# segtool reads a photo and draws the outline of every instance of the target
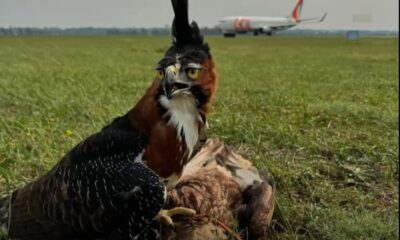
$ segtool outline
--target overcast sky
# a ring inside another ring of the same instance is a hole
[[[17,27],[80,27],[84,26],[105,27],[163,27],[171,24],[173,14],[169,0],[49,0],[0,0],[0,27],[12,26]],[[309,24],[300,26],[297,28],[330,29],[357,29],[380,30],[395,30],[399,28],[398,22],[399,14],[399,0],[305,0],[302,14],[304,18],[321,16],[327,10],[328,15],[324,23],[316,24]],[[190,17],[198,22],[200,26],[214,27],[220,18],[232,15],[263,16],[289,16],[297,0],[190,0]],[[356,22],[354,18],[363,20],[367,22]]]

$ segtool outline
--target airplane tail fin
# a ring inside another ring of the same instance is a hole
[[[301,13],[302,7],[304,0],[298,0],[298,1],[294,8],[292,12],[292,17],[296,22],[300,22]]]

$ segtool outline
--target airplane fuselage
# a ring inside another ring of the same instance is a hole
[[[239,16],[227,17],[220,20],[217,27],[225,37],[234,37],[238,33],[245,33],[252,32],[256,35],[264,33],[264,34],[271,35],[275,32],[289,29],[301,23],[321,22],[325,19],[327,12],[320,18],[314,18],[302,19],[300,16],[302,7],[304,0],[297,0],[297,3],[292,11],[291,16],[285,17],[274,17],[262,16],[258,17],[252,16],[244,17],[246,16]]]
[[[290,17],[252,17],[239,16],[235,17],[228,17],[221,19],[217,27],[225,36],[231,34],[252,32],[255,34],[262,33],[267,34],[271,34],[276,31],[288,29],[297,25],[297,21]]]

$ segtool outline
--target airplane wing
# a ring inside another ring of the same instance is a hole
[[[288,29],[295,26],[295,24],[289,24],[285,25],[275,26],[271,26],[267,27],[269,26],[264,27],[265,29],[269,28],[267,29],[275,31],[280,31]]]
[[[263,26],[263,29],[266,29],[276,31],[285,30],[295,26],[298,24],[317,23],[324,21],[327,15],[327,12],[326,12],[321,16],[323,17],[307,18],[303,19],[299,19],[296,24],[291,23],[280,25],[267,26]]]
[[[318,18],[313,18],[299,19],[298,22],[303,24],[306,23],[318,23],[324,21],[327,15],[327,12],[325,12],[322,17]]]

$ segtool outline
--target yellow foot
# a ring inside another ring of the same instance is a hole
[[[174,208],[167,210],[162,209],[157,215],[155,218],[155,220],[162,224],[172,227],[174,226],[174,221],[173,223],[172,217],[176,215],[181,215],[192,216],[196,214],[196,212],[195,210],[183,207],[178,207]]]

